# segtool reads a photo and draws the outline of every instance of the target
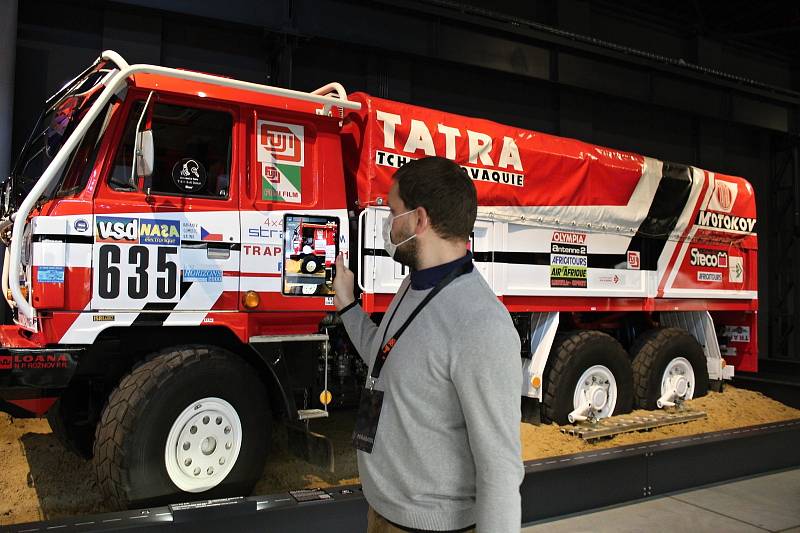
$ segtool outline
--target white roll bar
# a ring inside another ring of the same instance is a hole
[[[111,50],[105,50],[99,59],[114,63],[119,70],[108,82],[105,88],[52,161],[20,206],[14,221],[10,251],[9,288],[20,313],[33,323],[35,319],[35,310],[22,294],[18,281],[21,262],[22,237],[29,213],[43,192],[58,174],[82,139],[93,122],[110,99],[132,75],[140,73],[157,74],[193,81],[246,90],[263,94],[283,97],[320,104],[324,107],[321,111],[328,115],[332,106],[355,110],[359,110],[361,106],[360,102],[349,101],[343,87],[337,83],[331,83],[311,93],[241,81],[213,75],[152,65],[140,64],[130,65],[117,53]],[[333,91],[337,96],[326,96]]]

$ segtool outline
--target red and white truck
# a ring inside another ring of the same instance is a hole
[[[314,224],[306,222],[299,222],[293,234],[291,252],[288,258],[300,261],[299,270],[309,274],[318,272],[322,268],[331,268],[336,259],[333,253],[337,244],[336,222],[329,222],[325,224]]]
[[[151,65],[130,65],[110,50],[50,99],[4,188],[1,235],[9,247],[4,260],[2,290],[12,308],[15,322],[0,328],[0,408],[16,416],[48,416],[55,432],[70,448],[93,459],[105,497],[116,505],[140,505],[199,494],[203,497],[247,493],[260,476],[276,417],[309,438],[308,421],[356,403],[367,371],[337,322],[332,298],[311,290],[287,291],[291,275],[285,271],[300,222],[334,228],[336,247],[356,272],[361,304],[370,313],[383,313],[406,272],[383,251],[381,229],[393,173],[404,162],[438,154],[459,163],[474,181],[480,204],[471,244],[477,268],[510,311],[524,345],[520,357],[524,378],[518,386],[525,404],[540,407],[542,419],[562,423],[669,405],[698,396],[732,376],[734,367],[755,372],[757,362],[757,241],[754,190],[745,179],[527,130],[353,93],[335,82],[309,93]],[[314,456],[320,440],[296,439],[304,456]],[[323,236],[328,256],[333,229]]]

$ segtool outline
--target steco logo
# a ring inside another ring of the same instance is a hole
[[[286,125],[264,121],[260,121],[258,135],[259,139],[259,143],[265,150],[271,154],[275,161],[279,163],[302,164],[303,155],[302,138]]]

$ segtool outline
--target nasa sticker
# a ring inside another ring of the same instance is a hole
[[[174,165],[172,171],[172,178],[175,185],[181,192],[188,193],[195,193],[201,190],[205,187],[207,179],[207,174],[204,166],[195,159],[189,158],[183,158]]]

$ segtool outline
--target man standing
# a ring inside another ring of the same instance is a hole
[[[524,474],[520,449],[520,385],[522,381],[519,338],[508,312],[473,265],[467,245],[477,214],[477,195],[472,181],[460,166],[444,158],[432,157],[409,162],[396,172],[388,200],[391,213],[384,226],[385,249],[393,258],[411,269],[377,328],[353,298],[354,276],[338,256],[335,282],[335,303],[350,338],[370,371],[362,396],[354,434],[360,478],[369,507],[368,533],[411,531],[477,531],[484,533],[519,532],[521,523],[520,484]]]

